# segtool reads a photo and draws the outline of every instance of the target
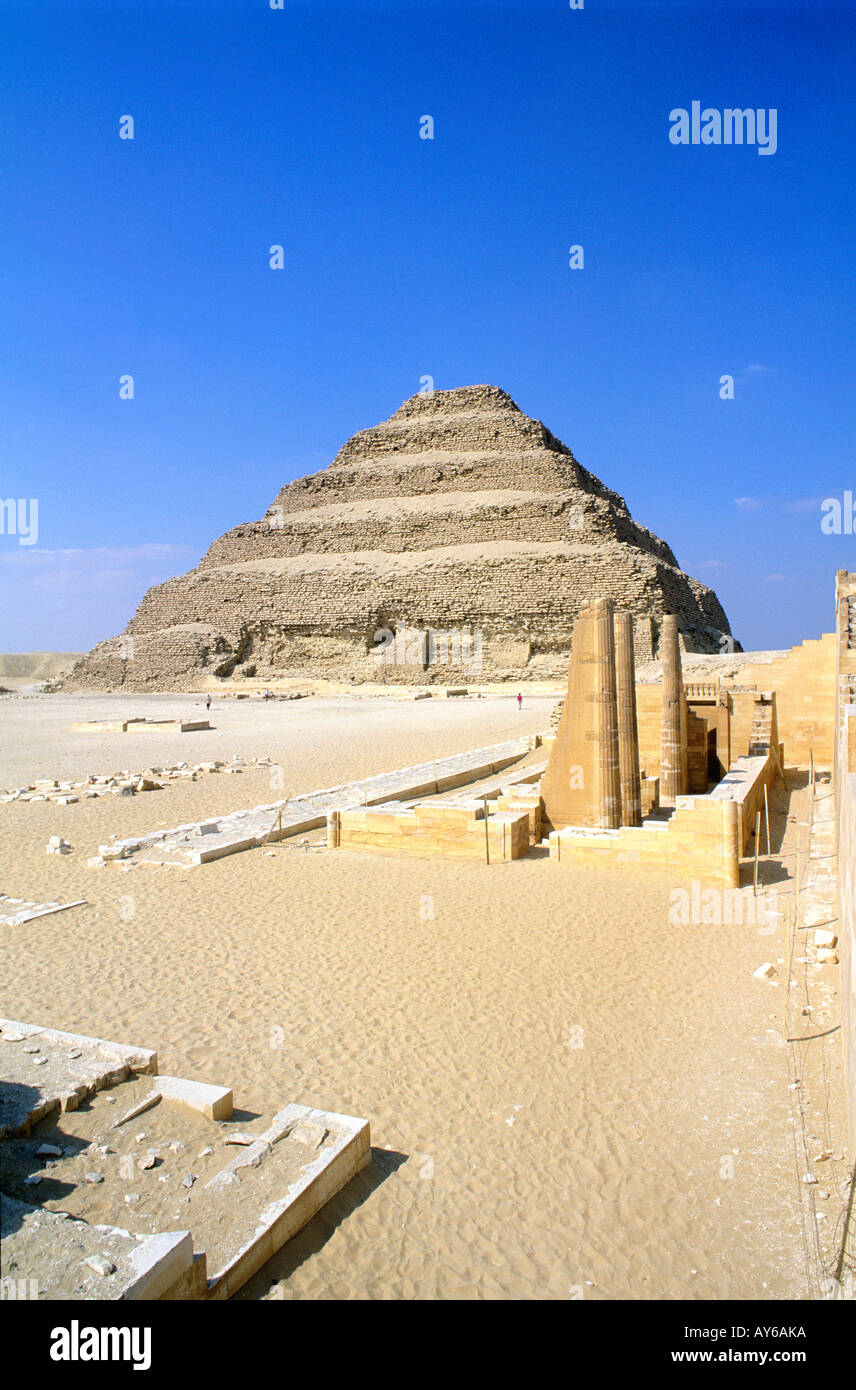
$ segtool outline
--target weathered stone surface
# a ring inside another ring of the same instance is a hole
[[[778,973],[774,965],[769,962],[765,962],[753,972],[753,977],[762,980],[772,980]]]
[[[837,945],[838,939],[837,934],[831,930],[815,930],[813,940],[815,948],[832,949]]]
[[[660,801],[667,806],[675,805],[677,797],[687,794],[687,703],[683,685],[678,623],[676,615],[667,613],[663,620],[662,641],[663,685],[662,689],[663,711],[660,779]]]
[[[289,675],[418,684],[479,680],[558,678],[564,673],[572,627],[585,598],[608,597],[635,615],[636,659],[651,659],[664,611],[676,613],[687,651],[716,652],[729,623],[713,591],[681,571],[669,546],[632,518],[623,499],[587,470],[543,424],[524,415],[505,392],[491,385],[415,395],[382,425],[354,434],[327,469],[285,485],[263,518],[238,526],[216,541],[195,570],[149,590],[123,636],[100,644],[76,666],[65,688],[193,689],[209,677]],[[420,633],[408,657],[380,664],[377,632]]]
[[[585,604],[575,626],[568,678],[568,693],[541,787],[545,816],[555,830],[569,826],[616,829],[622,824],[622,807],[615,656],[612,601],[608,599],[598,599]]]
[[[630,826],[642,825],[641,790],[635,684],[633,621],[631,613],[623,611],[615,614],[615,650],[620,772],[621,782],[622,824]]]

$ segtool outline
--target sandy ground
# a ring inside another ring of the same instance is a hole
[[[519,715],[510,698],[459,701],[313,700],[273,704],[214,701],[214,733],[194,735],[71,735],[70,722],[119,710],[159,717],[198,707],[195,697],[7,697],[0,705],[0,784],[242,754],[279,759],[285,790],[271,792],[269,770],[214,776],[125,800],[0,805],[0,887],[15,897],[40,901],[86,897],[89,905],[18,928],[0,927],[5,953],[0,1009],[8,1016],[158,1049],[161,1071],[233,1086],[239,1109],[270,1114],[292,1100],[370,1118],[375,1161],[246,1287],[241,1298],[776,1298],[817,1296],[817,1271],[805,1256],[781,987],[751,978],[760,961],[784,958],[783,932],[762,936],[756,926],[675,926],[669,920],[671,876],[626,867],[620,876],[559,868],[538,850],[523,861],[500,865],[356,855],[296,844],[238,855],[201,868],[86,869],[86,860],[106,838],[211,815],[547,727],[552,700],[528,701]],[[808,1122],[843,1148],[833,1047]],[[773,846],[789,853],[808,798],[775,790]],[[829,1250],[843,1200],[833,1190],[821,1226]],[[75,851],[66,858],[44,854],[49,834],[63,834]],[[764,874],[787,887],[784,867],[773,859]]]

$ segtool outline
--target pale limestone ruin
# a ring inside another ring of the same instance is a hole
[[[657,653],[664,613],[676,614],[685,651],[718,652],[731,629],[714,591],[682,572],[669,546],[631,517],[624,499],[588,471],[542,423],[525,415],[504,390],[484,385],[415,395],[384,423],[351,436],[328,468],[285,485],[261,520],[240,524],[215,542],[195,570],[149,590],[122,636],[100,643],[76,665],[65,689],[190,690],[228,680],[292,677],[403,684],[555,679],[564,675],[571,632],[585,599],[606,596],[635,617],[635,659],[645,662]]]
[[[4,1176],[0,1203],[6,1296],[62,1300],[220,1300],[229,1298],[371,1160],[369,1121],[290,1103],[271,1118],[258,1117],[250,1127],[235,1123],[232,1089],[160,1074],[155,1051],[4,1019],[0,1021],[0,1145]],[[160,1187],[164,1173],[173,1178],[172,1189]]]

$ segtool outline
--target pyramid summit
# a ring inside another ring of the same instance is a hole
[[[327,468],[284,485],[261,520],[240,524],[216,540],[194,570],[148,590],[123,635],[98,644],[75,668],[65,688],[197,689],[209,679],[297,677],[424,684],[468,676],[488,681],[560,678],[566,673],[571,632],[583,600],[604,596],[634,614],[637,660],[656,656],[663,613],[675,613],[686,650],[718,653],[731,628],[714,591],[683,572],[669,546],[632,518],[624,500],[578,462],[569,448],[496,386],[478,385],[414,394],[385,422],[352,435]]]

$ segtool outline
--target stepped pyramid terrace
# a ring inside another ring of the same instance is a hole
[[[148,590],[124,634],[96,646],[76,667],[65,689],[195,690],[226,680],[290,677],[401,684],[562,679],[572,631],[584,600],[606,596],[634,617],[636,661],[657,656],[663,614],[675,614],[684,651],[713,654],[733,645],[728,620],[713,590],[683,572],[669,546],[631,516],[624,499],[589,472],[541,422],[524,414],[506,392],[492,385],[415,394],[382,424],[353,434],[326,469],[286,484],[261,519],[238,525],[214,542],[195,570]]]

